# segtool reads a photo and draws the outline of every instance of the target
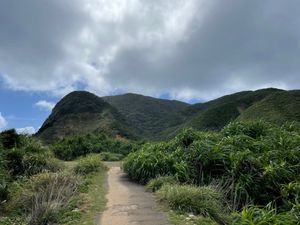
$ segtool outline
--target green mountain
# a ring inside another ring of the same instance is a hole
[[[122,115],[113,107],[108,103],[99,97],[91,93],[83,91],[76,91],[67,95],[56,105],[51,114],[39,130],[36,135],[46,143],[50,143],[64,137],[92,133],[98,133],[103,132],[107,134],[115,136],[116,135],[127,136],[132,137],[130,129]]]
[[[230,122],[234,120],[241,115],[250,107],[254,104],[262,100],[270,95],[277,93],[282,93],[283,91],[279,89],[270,88],[268,89],[263,89],[255,91],[246,91],[240,92],[222,97],[205,103],[196,104],[191,106],[186,109],[186,114],[189,114],[189,119],[184,126],[192,127],[203,130],[218,130],[220,129]],[[257,117],[252,119],[260,119],[261,115],[257,115]]]
[[[184,122],[186,118],[182,112],[189,104],[178,101],[170,100],[159,99],[141,95],[133,94],[124,94],[124,95],[104,97],[103,99],[105,100],[118,110],[124,117],[128,123],[132,126],[138,136],[149,139],[160,139],[160,133],[167,129],[178,125]]]
[[[287,121],[295,121],[300,122],[300,91],[286,91],[278,89],[271,88],[254,91],[244,91],[229,95],[204,103],[200,103],[192,105],[178,101],[166,100],[160,99],[134,94],[127,94],[115,96],[102,97],[102,98],[88,92],[80,91],[73,92],[64,97],[55,107],[49,117],[38,132],[37,135],[48,144],[62,137],[89,133],[94,132],[103,132],[109,135],[114,136],[118,135],[129,138],[140,138],[150,140],[160,140],[172,137],[185,127],[193,127],[202,130],[218,130],[230,122],[236,120],[257,120],[262,119],[280,124]]]
[[[254,104],[241,114],[238,118],[238,120],[251,120],[259,118],[263,120],[268,121],[274,123],[282,124],[288,121],[293,121],[300,122],[300,91],[286,91],[276,92],[268,96],[262,100]]]

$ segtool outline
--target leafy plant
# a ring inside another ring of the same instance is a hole
[[[79,181],[77,177],[73,176],[72,174],[56,173],[51,173],[47,172],[45,173],[41,173],[21,182],[16,182],[10,194],[10,200],[7,205],[6,208],[7,211],[12,212],[17,209],[20,213],[25,213],[29,218],[28,224],[33,225],[46,224],[50,222],[50,221],[55,222],[56,217],[55,216],[59,209],[66,205],[74,195],[77,191]]]
[[[5,149],[9,149],[19,147],[21,143],[20,144],[21,140],[20,135],[18,135],[15,129],[9,129],[11,130],[7,130],[0,133],[0,142],[3,148]]]
[[[101,152],[100,154],[100,158],[104,161],[119,161],[123,159],[124,157],[124,155],[116,153],[106,152]]]
[[[172,209],[177,210],[182,212],[193,213],[197,215],[207,216],[212,218],[218,222],[223,224],[225,219],[221,218],[225,211],[224,212],[223,198],[221,193],[217,191],[214,187],[210,186],[203,186],[199,187],[187,185],[172,185],[168,184],[163,186],[157,193],[157,197],[159,201],[165,203]]]
[[[86,175],[94,172],[98,172],[102,170],[105,170],[106,168],[102,162],[101,161],[101,157],[100,159],[99,155],[89,155],[79,160],[77,164],[74,168],[74,172],[79,175]]]
[[[171,155],[166,150],[166,145],[162,143],[158,144],[153,145],[149,144],[144,145],[139,151],[131,153],[124,159],[123,168],[125,172],[129,175],[131,179],[135,180],[141,183],[146,183],[150,180],[160,175],[169,175],[175,173],[174,166],[174,161]]]
[[[170,184],[178,184],[178,183],[177,179],[173,176],[159,176],[159,177],[152,179],[147,183],[146,189],[150,191],[155,192],[159,190],[163,185]]]
[[[124,158],[124,171],[134,180],[145,183],[151,179],[156,178],[148,184],[154,190],[161,188],[159,192],[163,190],[167,193],[163,179],[158,176],[174,176],[178,182],[203,187],[216,183],[226,199],[226,204],[233,211],[240,211],[247,210],[259,217],[253,220],[249,218],[249,224],[260,224],[252,221],[262,221],[261,224],[274,223],[280,224],[282,219],[293,217],[300,218],[300,193],[299,188],[300,164],[300,131],[294,124],[279,126],[261,121],[250,121],[246,122],[232,122],[219,133],[211,132],[201,132],[191,129],[184,130],[174,138],[167,142],[147,144],[143,146],[137,151]],[[273,203],[273,208],[263,208]],[[249,204],[260,207],[254,207],[246,208]],[[271,220],[264,220],[264,215]],[[188,208],[188,203],[184,206]]]
[[[261,121],[249,121],[247,122],[236,122],[230,123],[226,126],[223,128],[222,133],[226,136],[241,135],[245,135],[254,138],[258,138],[262,136],[266,135],[267,129],[268,129],[267,124]]]
[[[244,208],[241,213],[235,214],[233,215],[232,220],[230,224],[236,225],[263,224],[289,225],[295,225],[300,224],[298,216],[290,211],[291,212],[278,212],[275,207],[274,207],[270,204],[269,204],[265,207],[261,208],[253,206],[247,207]]]
[[[113,139],[101,134],[99,135],[88,134],[86,135],[68,138],[63,139],[53,144],[51,148],[56,157],[63,160],[73,160],[81,156],[84,156],[88,154],[95,153],[107,152],[119,154],[124,155],[128,154],[136,149],[136,143],[130,141],[124,140]]]

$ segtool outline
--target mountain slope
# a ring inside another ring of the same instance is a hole
[[[260,119],[274,123],[282,124],[286,122],[291,122],[293,121],[300,122],[300,91],[295,90],[293,91],[285,91],[273,93],[262,100],[256,103],[243,112],[238,118],[238,120],[247,120]]]
[[[275,93],[282,93],[283,91],[279,89],[270,88],[268,89],[263,89],[255,91],[248,91],[240,92],[230,95],[224,96],[215,100],[210,101],[206,103],[198,104],[193,105],[186,109],[186,113],[188,114],[190,119],[184,125],[188,127],[193,127],[202,130],[218,130],[220,129],[230,122],[234,120],[242,114],[246,109],[250,107],[254,104]],[[256,119],[259,119],[259,115],[258,115]]]
[[[36,136],[42,139],[46,143],[50,143],[56,140],[64,137],[95,132],[104,132],[110,135],[115,135],[130,136],[131,134],[130,130],[121,114],[113,107],[102,99],[95,95],[84,91],[77,91],[71,93],[66,96],[56,105],[51,114],[41,127]]]
[[[114,107],[123,115],[126,120],[128,124],[130,124],[138,135],[145,138],[156,139],[160,137],[160,133],[170,127],[172,127],[182,123],[185,119],[185,115],[181,113],[189,104],[178,101],[167,100],[159,99],[141,95],[133,94],[124,94],[124,95],[104,97],[103,99],[110,103]]]
[[[103,132],[109,135],[114,136],[118,135],[131,138],[134,137],[150,140],[163,140],[174,136],[182,129],[186,127],[193,127],[200,130],[218,130],[222,128],[230,122],[236,120],[264,120],[281,124],[287,121],[296,121],[300,122],[300,91],[286,91],[278,89],[271,88],[254,91],[245,91],[229,95],[204,103],[200,103],[192,105],[177,101],[165,100],[134,94],[127,94],[115,96],[110,96],[101,98],[88,92],[79,91],[73,92],[66,96],[56,105],[48,119],[44,123],[36,135],[47,143],[52,142],[60,138],[67,136],[84,134],[94,132]]]

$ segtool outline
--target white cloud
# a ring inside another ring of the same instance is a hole
[[[1,111],[0,113],[0,131],[4,129],[7,125],[7,123],[6,119],[2,116]]]
[[[55,104],[56,103],[45,101],[47,100],[41,100],[37,102],[36,101],[35,106],[36,106],[43,110],[48,110],[50,111],[54,108]]]
[[[16,130],[18,134],[27,134],[31,135],[35,133],[36,131],[34,127],[28,126],[30,127],[18,128]]]
[[[0,2],[0,75],[10,89],[33,91],[44,91],[61,96],[79,87],[95,92],[99,95],[108,95],[117,91],[134,92],[156,96],[167,92],[172,97],[188,100],[194,98],[207,99],[242,89],[253,89],[270,84],[277,83],[288,88],[299,88],[300,78],[298,74],[300,67],[299,29],[294,29],[300,26],[299,14],[300,2],[296,0],[285,2],[281,1],[259,0],[246,1],[232,0],[225,1],[217,0],[105,0],[76,0],[70,1],[52,0],[45,3],[39,0],[31,0],[23,1],[12,0]]]

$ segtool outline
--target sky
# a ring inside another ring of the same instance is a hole
[[[20,132],[35,132],[51,112],[54,105],[66,94],[74,90],[88,90],[100,96],[120,94],[129,92],[190,102],[202,102],[243,90],[253,90],[268,87],[275,87],[285,89],[298,89],[300,85],[300,1],[295,0],[164,0],[40,0],[0,0],[0,130],[15,127]]]

